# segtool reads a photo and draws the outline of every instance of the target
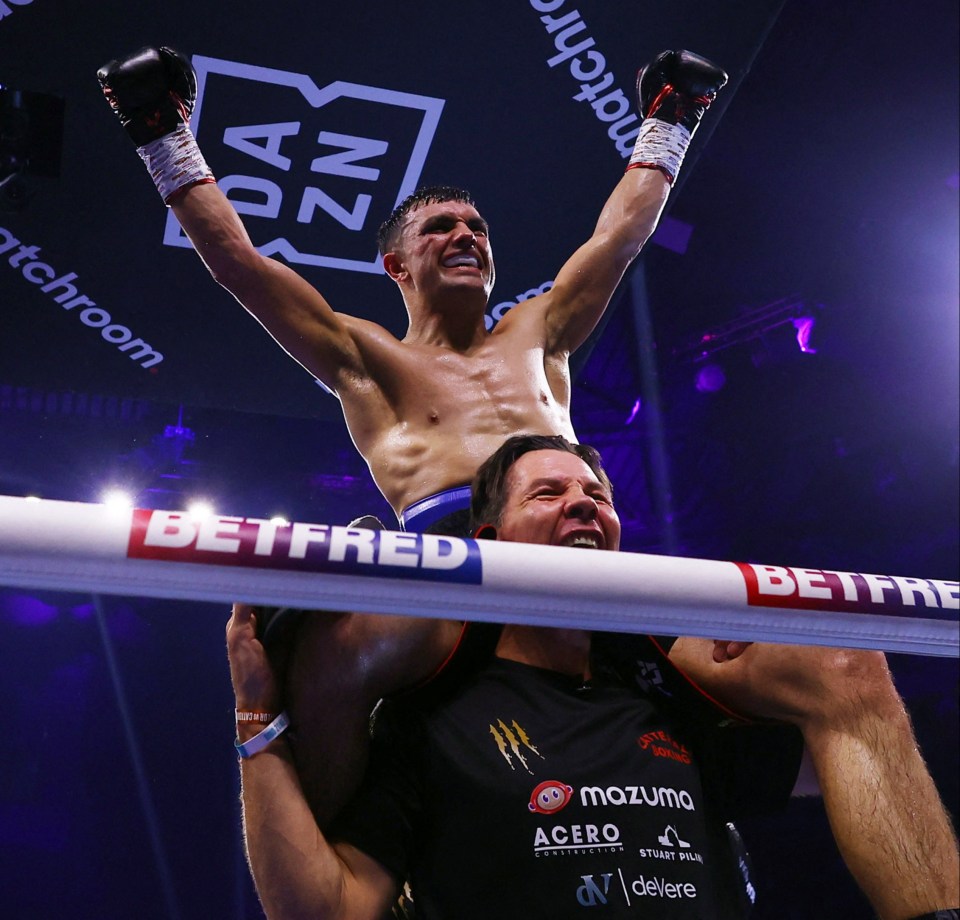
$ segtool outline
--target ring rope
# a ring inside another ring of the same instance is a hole
[[[860,648],[943,657],[960,657],[960,592],[958,582],[746,563],[475,540],[297,522],[277,523],[255,518],[216,516],[196,520],[187,513],[139,509],[119,511],[100,505],[0,496],[0,586],[230,603],[236,601],[334,611],[342,610],[598,630]]]

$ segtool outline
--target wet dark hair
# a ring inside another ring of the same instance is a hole
[[[378,249],[381,257],[393,249],[399,236],[404,219],[410,211],[422,205],[450,201],[462,202],[474,207],[475,203],[469,191],[451,186],[435,185],[420,188],[400,202],[389,216],[381,225],[377,234]]]
[[[528,452],[540,450],[556,450],[576,455],[587,464],[612,497],[613,489],[598,451],[589,445],[573,443],[561,436],[521,435],[511,437],[481,465],[472,483],[471,512],[471,533],[484,524],[499,525],[507,499],[507,479],[510,470],[519,458]]]

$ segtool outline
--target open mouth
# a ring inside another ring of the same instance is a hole
[[[458,254],[444,259],[442,263],[445,267],[452,267],[465,266],[480,269],[479,260],[476,255],[466,254]]]
[[[563,545],[570,547],[586,548],[591,549],[600,549],[600,536],[591,534],[578,534],[567,540],[565,540]]]

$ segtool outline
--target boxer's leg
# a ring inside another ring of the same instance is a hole
[[[285,704],[291,718],[290,740],[300,781],[320,827],[324,828],[357,787],[366,763],[370,713],[381,698],[426,680],[441,666],[456,643],[463,624],[457,622],[373,614],[316,612],[301,613],[285,669]]]

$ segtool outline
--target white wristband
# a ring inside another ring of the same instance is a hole
[[[239,740],[235,740],[235,747],[241,758],[249,758],[260,752],[289,726],[289,719],[287,713],[283,710],[263,731],[242,744]]]
[[[215,181],[213,174],[204,159],[189,126],[182,125],[174,131],[137,149],[165,203],[178,189],[196,184]]]
[[[254,722],[266,724],[270,723],[277,717],[277,713],[257,710],[235,710],[235,720],[238,722]]]
[[[627,168],[638,167],[658,168],[664,172],[672,185],[678,173],[692,136],[689,130],[680,125],[673,125],[655,118],[647,118],[642,122],[634,150]]]

